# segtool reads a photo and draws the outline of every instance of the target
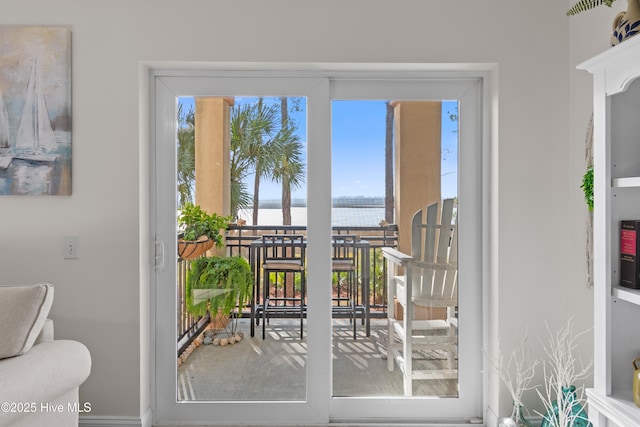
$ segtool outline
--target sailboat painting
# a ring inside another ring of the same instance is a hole
[[[69,27],[0,26],[0,195],[71,195],[71,33]]]

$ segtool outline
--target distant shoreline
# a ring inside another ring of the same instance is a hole
[[[383,207],[359,206],[357,208],[341,207],[336,207],[332,208],[331,217],[332,226],[379,226],[380,221],[384,219],[385,209]],[[258,211],[258,225],[283,225],[282,208],[260,208]],[[307,207],[292,207],[291,212],[291,225],[302,226],[307,226]],[[252,210],[244,210],[239,212],[239,218],[244,219],[247,225],[253,225],[252,218]]]
[[[384,197],[371,197],[359,196],[357,197],[342,197],[334,198],[332,202],[332,207],[337,208],[384,208]],[[282,205],[281,200],[269,199],[271,200],[263,200],[259,201],[259,209],[281,209]],[[293,199],[291,203],[291,207],[307,207],[307,203],[306,199]]]

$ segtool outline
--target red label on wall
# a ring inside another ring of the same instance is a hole
[[[636,230],[621,230],[621,240],[620,253],[628,255],[636,255]]]

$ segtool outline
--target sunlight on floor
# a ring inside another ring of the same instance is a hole
[[[260,336],[250,337],[248,320],[242,319],[240,329],[246,334],[242,341],[232,346],[203,345],[197,348],[178,369],[178,386],[177,397],[179,401],[234,400],[306,400],[306,366],[307,343],[299,338],[299,322],[288,324],[286,320],[272,321],[265,341]],[[365,336],[364,330],[358,330],[357,339],[353,340],[353,331],[348,322],[335,321],[333,331],[333,396],[402,396],[402,381],[400,370],[388,371],[386,365],[386,322],[373,322],[370,338]],[[434,397],[457,396],[457,380],[434,380],[414,382],[415,395]],[[436,367],[445,363],[445,356],[435,351],[415,353],[413,362]]]

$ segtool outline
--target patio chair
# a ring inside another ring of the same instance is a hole
[[[357,254],[356,243],[359,236],[348,234],[332,235],[332,272],[335,276],[337,282],[336,289],[336,294],[332,299],[332,312],[339,315],[346,313],[350,315],[350,321],[353,326],[353,334],[355,339],[357,335],[356,326],[356,321],[357,311],[356,307],[357,297],[356,258]],[[343,289],[342,283],[346,285]]]
[[[303,337],[303,325],[305,314],[305,293],[306,289],[305,264],[305,239],[303,235],[293,234],[267,234],[262,236],[263,299],[262,316],[262,336],[265,340],[266,332],[266,326],[270,313],[285,315],[294,315],[300,317],[300,337]],[[286,277],[290,275],[300,275],[300,292],[295,292],[295,277]],[[287,280],[293,281],[289,290]],[[271,277],[276,280],[271,284]],[[281,285],[281,292],[277,288]],[[281,275],[282,281],[278,280]]]
[[[403,373],[404,393],[407,397],[412,395],[412,384],[413,380],[457,379],[457,319],[456,315],[457,301],[457,229],[453,215],[454,199],[445,199],[442,204],[441,220],[438,224],[438,202],[428,206],[426,210],[426,222],[422,224],[422,209],[413,216],[412,227],[411,256],[390,248],[382,248],[384,258],[388,261],[388,327],[387,362],[388,371],[392,371],[396,362]],[[440,350],[446,354],[446,366],[437,365],[442,361],[435,361],[429,365],[439,367],[428,369],[416,369],[412,356],[417,349]],[[414,312],[417,307],[444,308],[444,319],[414,320]],[[394,306],[394,296],[403,310],[402,320],[396,318]],[[399,267],[403,270],[402,276],[397,273]],[[399,344],[395,341],[396,336],[399,340]]]

